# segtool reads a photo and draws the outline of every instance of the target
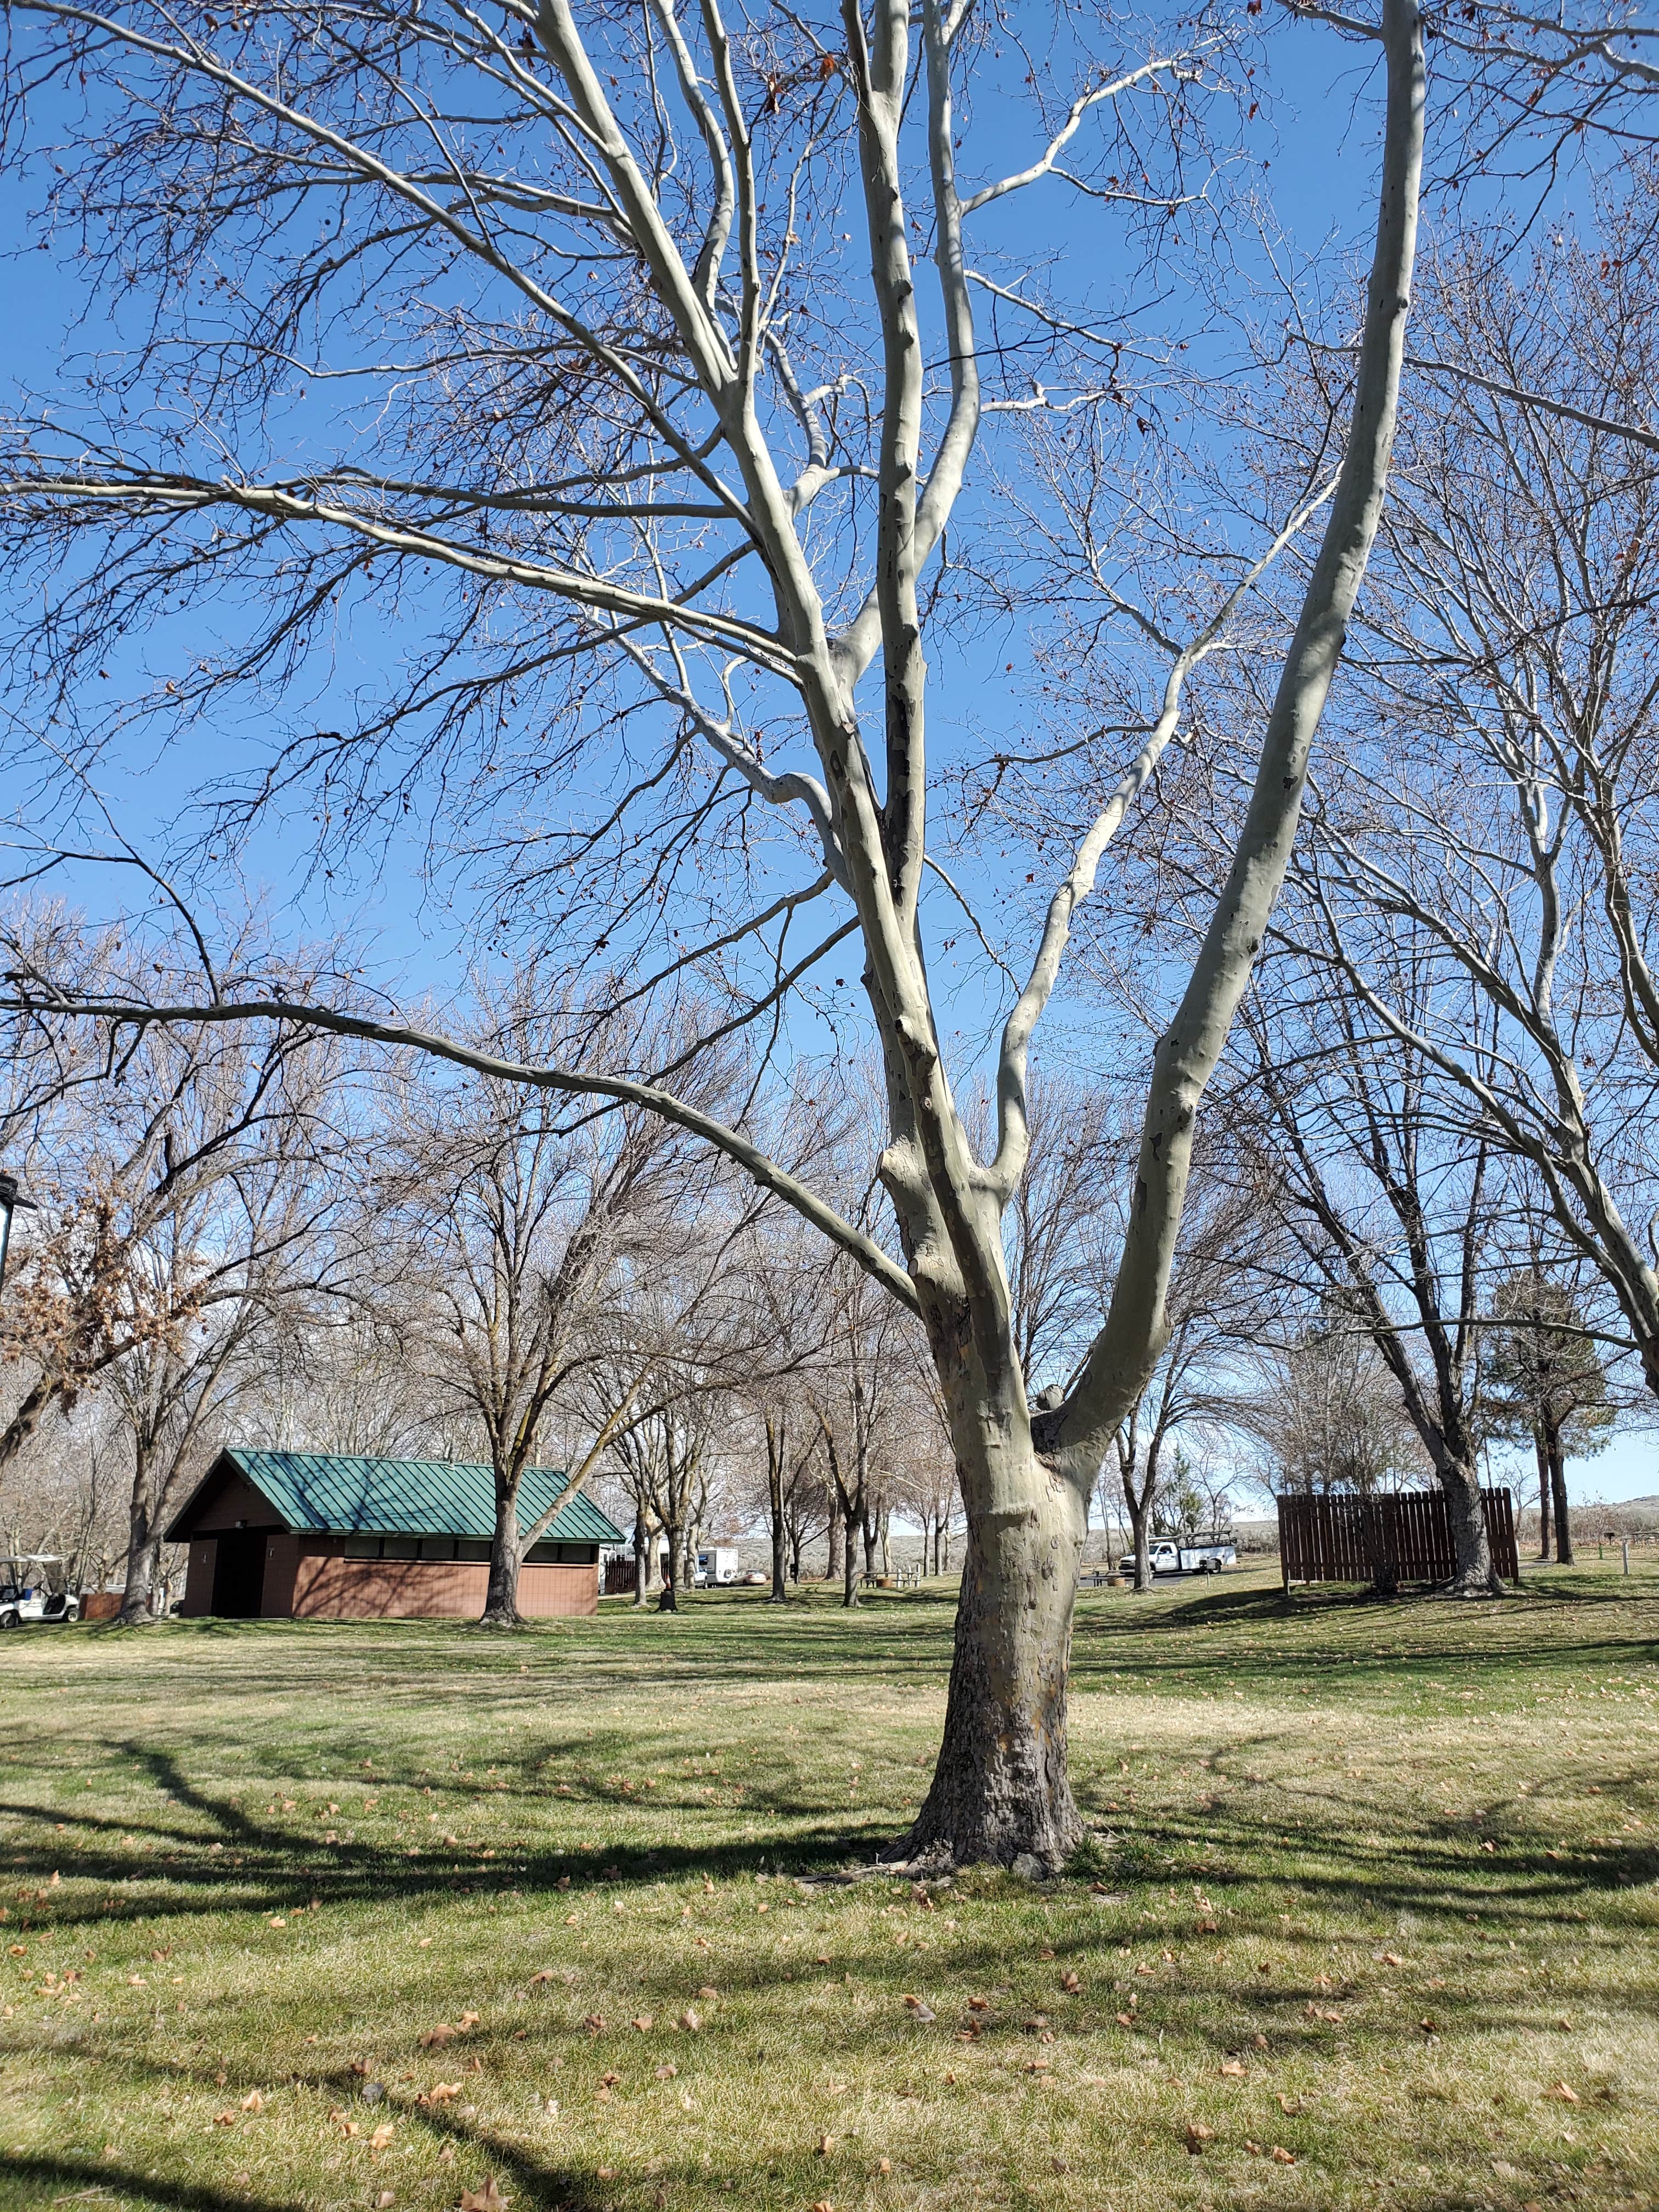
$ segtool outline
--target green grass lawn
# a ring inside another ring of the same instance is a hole
[[[127,1637],[102,1628],[20,1632],[0,1645],[0,2205],[459,2208],[465,2192],[532,2208],[1040,2208],[1645,2207],[1659,2203],[1659,1574],[1589,1566],[1529,1571],[1525,1594],[1498,1607],[1301,1595],[1288,1607],[1260,1571],[1205,1589],[1088,1596],[1079,1612],[1072,1728],[1078,1795],[1103,1835],[1089,1866],[1043,1887],[979,1871],[943,1886],[819,1882],[895,1834],[927,1783],[941,1716],[952,1604],[943,1588],[878,1597],[847,1618],[820,1596],[777,1612],[750,1593],[702,1597],[676,1619],[624,1608],[503,1638],[456,1626],[173,1623]]]

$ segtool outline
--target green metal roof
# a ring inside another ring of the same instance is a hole
[[[208,1479],[228,1462],[265,1497],[290,1530],[489,1538],[495,1526],[493,1474],[488,1464],[386,1459],[229,1448],[221,1455]],[[538,1540],[608,1544],[623,1541],[623,1534],[584,1492],[565,1505]],[[565,1470],[532,1467],[523,1475],[518,1506],[520,1530],[531,1529],[569,1480]],[[176,1518],[175,1528],[188,1524],[195,1498]]]

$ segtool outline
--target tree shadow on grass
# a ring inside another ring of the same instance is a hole
[[[894,1820],[867,1833],[787,1804],[770,1807],[751,1794],[742,1810],[771,1820],[771,1831],[738,1838],[605,1839],[599,1848],[529,1842],[496,1845],[490,1857],[441,1845],[422,1845],[418,1858],[388,1843],[323,1841],[300,1835],[196,1785],[172,1751],[129,1740],[114,1747],[146,1771],[163,1800],[209,1822],[209,1832],[160,1817],[115,1819],[71,1808],[62,1826],[76,1832],[72,1869],[76,1881],[103,1888],[103,1901],[92,1910],[52,1895],[35,1924],[62,1929],[127,1918],[149,1921],[217,1911],[292,1911],[297,1889],[325,1907],[369,1901],[399,1904],[412,1911],[476,1892],[572,1893],[606,1884],[696,1879],[731,1880],[783,1863],[801,1872],[839,1868],[852,1856],[868,1857],[898,1829]],[[24,1883],[64,1869],[65,1844],[55,1840],[13,1853],[12,1871]],[[173,1893],[112,1895],[115,1887],[145,1880]],[[26,1819],[40,1817],[34,1805],[0,1799],[0,1810]],[[371,1786],[383,1790],[414,1786],[393,1774],[378,1772]],[[587,1803],[613,1812],[616,1801],[594,1795]],[[136,1836],[158,1848],[149,1850],[119,1840]],[[580,1811],[582,1798],[559,1801]]]
[[[70,2154],[29,2154],[14,2150],[7,2154],[6,2172],[12,2186],[20,2191],[33,2186],[46,2203],[115,2203],[166,2208],[166,2212],[247,2212],[249,2197],[246,2191],[149,2175],[113,2160],[79,2157]],[[308,2212],[302,2198],[261,2198],[261,2212]],[[33,2200],[19,2194],[9,2201],[18,2205]]]

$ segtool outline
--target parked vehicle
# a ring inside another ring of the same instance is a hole
[[[716,1546],[701,1549],[697,1552],[693,1570],[694,1587],[727,1586],[743,1580],[736,1550],[728,1547]],[[670,1558],[665,1547],[660,1553],[661,1573],[665,1582],[670,1577]]]
[[[8,1580],[0,1585],[0,1631],[31,1623],[58,1624],[78,1620],[80,1613],[79,1598],[73,1592],[51,1590],[44,1583],[30,1583],[19,1571],[31,1567],[62,1564],[54,1555],[32,1555],[3,1562],[9,1572]]]
[[[1191,1573],[1218,1573],[1237,1563],[1237,1550],[1231,1540],[1208,1534],[1182,1539],[1157,1539],[1149,1546],[1152,1571],[1155,1576]],[[1134,1553],[1127,1553],[1120,1559],[1119,1572],[1133,1573],[1135,1564]]]

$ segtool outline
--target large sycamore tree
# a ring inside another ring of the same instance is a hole
[[[687,1102],[672,1068],[531,1067],[373,1006],[359,985],[302,1008],[207,960],[195,988],[135,963],[131,992],[88,997],[16,960],[6,1000],[20,1016],[312,1021],[585,1098],[645,1105],[722,1151],[921,1317],[936,1366],[966,1514],[967,1546],[942,1750],[906,1856],[1060,1863],[1080,1833],[1066,1768],[1066,1696],[1076,1566],[1096,1474],[1158,1360],[1198,1113],[1288,863],[1316,732],[1378,524],[1394,430],[1416,232],[1425,100],[1422,26],[1414,0],[1273,34],[1370,43],[1382,112],[1374,252],[1349,381],[1317,481],[1247,543],[1214,543],[1176,629],[1139,609],[1135,635],[1161,661],[1017,968],[984,1142],[957,1106],[928,963],[943,957],[924,884],[983,898],[1012,872],[990,836],[962,886],[929,849],[929,635],[943,659],[987,576],[1021,415],[1094,409],[1105,450],[1154,424],[1135,379],[1175,369],[1148,319],[1182,252],[1214,270],[1212,219],[1240,152],[1261,27],[1217,12],[1117,19],[1107,8],[874,0],[724,10],[719,0],[302,0],[12,2],[11,143],[48,178],[42,240],[80,258],[97,305],[89,362],[15,430],[3,489],[21,622],[9,665],[56,722],[52,756],[81,775],[142,715],[174,716],[206,779],[234,736],[270,739],[260,775],[217,790],[195,853],[198,874],[275,805],[311,815],[324,868],[416,821],[494,891],[486,923],[578,945],[669,998],[693,976],[733,1023],[783,1049],[796,988],[861,989],[882,1069],[888,1235],[875,1235],[768,1154],[745,1115],[726,1122]],[[1231,628],[1262,568],[1298,532],[1318,540],[1238,815],[1231,866],[1152,1057],[1122,1249],[1101,1328],[1068,1388],[1028,1395],[1005,1255],[1004,1220],[1028,1167],[1027,1055],[1103,854],[1179,730],[1184,684]]]

